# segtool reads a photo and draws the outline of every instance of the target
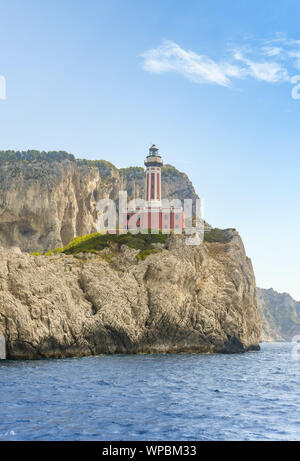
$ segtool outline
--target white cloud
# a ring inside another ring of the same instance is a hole
[[[298,69],[300,69],[300,47],[299,49],[295,49],[288,51],[288,57],[292,59],[293,63],[293,66]]]
[[[282,50],[282,48],[281,47],[269,46],[264,46],[262,49],[263,55],[264,53],[267,57],[271,57],[278,56],[281,54]]]
[[[241,52],[237,51],[234,54],[235,59],[242,62],[247,66],[245,71],[247,75],[251,76],[256,79],[267,82],[272,83],[289,80],[289,76],[286,68],[282,67],[281,64],[273,61],[254,61],[250,59],[245,57]]]
[[[225,86],[230,86],[230,77],[236,77],[240,75],[240,68],[227,62],[217,62],[205,55],[201,55],[189,50],[185,50],[175,43],[170,41],[165,41],[162,45],[157,48],[148,51],[142,55],[144,62],[143,66],[144,70],[155,73],[163,73],[172,71],[177,72],[198,83],[213,83]]]
[[[197,83],[211,83],[228,87],[233,86],[233,80],[250,78],[267,83],[278,83],[290,81],[294,69],[300,69],[300,40],[287,38],[284,34],[278,33],[273,39],[257,41],[251,36],[245,37],[241,44],[227,49],[226,58],[220,60],[216,60],[204,54],[198,54],[194,51],[184,49],[174,42],[166,41],[156,48],[151,49],[141,55],[143,59],[143,67],[146,71],[159,74],[170,72],[176,72]]]
[[[299,69],[300,67],[300,40],[288,38],[285,34],[280,33],[273,39],[265,41],[265,45],[264,49],[266,52],[274,50],[274,56],[277,55],[281,62],[285,62],[287,67],[293,67]],[[277,45],[280,44],[280,46]]]

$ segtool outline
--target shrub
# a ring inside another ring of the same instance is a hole
[[[226,231],[227,230],[223,230],[216,228],[209,231],[210,232],[205,232],[204,237],[204,241],[211,243],[217,243],[215,242],[222,243],[228,243],[231,239],[231,238]]]
[[[129,233],[123,234],[102,234],[96,233],[94,234],[75,238],[63,249],[63,253],[76,255],[81,252],[91,252],[100,251],[108,247],[114,243],[119,250],[122,245],[126,245],[131,248],[142,251],[149,249],[153,250],[152,243],[161,243],[165,244],[167,236],[161,233],[157,234],[141,234],[143,233],[133,234]]]
[[[63,252],[63,248],[55,248],[57,249],[53,249],[45,253],[44,252],[44,256],[50,256],[54,254],[58,254]]]
[[[178,176],[182,176],[183,174],[173,166],[168,164],[165,164],[162,168],[162,174],[165,175]]]
[[[158,252],[162,250],[158,250],[155,248],[148,248],[141,250],[136,256],[136,258],[142,261],[144,260],[150,255]]]
[[[96,160],[80,159],[76,159],[76,163],[80,166],[80,165],[84,165],[92,167],[96,167],[104,174],[108,174],[112,170],[117,170],[117,167],[108,161],[104,160]]]
[[[51,151],[47,152],[43,151],[42,152],[35,150],[21,151],[17,151],[9,150],[7,151],[0,151],[0,163],[19,160],[32,162],[33,161],[61,161],[66,160],[75,161],[75,156],[64,151]]]

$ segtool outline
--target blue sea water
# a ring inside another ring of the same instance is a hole
[[[148,355],[115,355],[56,360],[18,361],[0,361],[0,440],[250,440],[300,440],[300,363],[290,354],[295,344],[281,343],[263,343],[261,351],[234,355],[170,354]]]

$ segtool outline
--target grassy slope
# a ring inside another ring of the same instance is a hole
[[[152,244],[159,243],[165,244],[167,239],[167,235],[161,233],[157,234],[143,234],[139,233],[134,235],[130,233],[117,235],[115,234],[102,234],[97,233],[75,238],[65,247],[56,249],[46,253],[46,255],[49,255],[57,253],[63,253],[69,255],[76,255],[80,253],[95,253],[109,247],[114,244],[118,250],[122,245],[126,245],[137,250],[140,250],[137,258],[142,260],[157,249]]]
[[[118,234],[104,234],[94,233],[96,234],[87,235],[80,237],[73,238],[71,242],[64,248],[57,248],[44,254],[47,256],[54,254],[63,253],[67,255],[72,255],[76,256],[80,253],[95,253],[114,245],[117,251],[122,245],[126,245],[139,251],[137,258],[142,260],[152,253],[158,251],[153,244],[160,243],[165,245],[167,241],[168,235],[160,233],[156,234],[141,234],[143,233],[133,234],[129,233],[117,235]],[[213,229],[209,232],[205,233],[204,240],[205,242],[214,243],[228,243],[230,239],[225,231],[220,229]],[[32,255],[38,255],[41,253],[37,252]]]

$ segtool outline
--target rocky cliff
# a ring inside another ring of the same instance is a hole
[[[258,304],[262,318],[262,339],[266,341],[291,341],[293,337],[300,334],[300,302],[295,301],[288,293],[279,293],[271,289],[264,289],[258,288]]]
[[[0,152],[0,245],[4,247],[19,246],[24,252],[45,251],[52,248],[65,246],[73,237],[92,233],[96,231],[96,202],[102,198],[110,198],[117,201],[120,189],[127,190],[129,199],[136,197],[144,197],[144,168],[133,167],[120,170],[107,161],[99,161],[77,160],[71,155],[63,152],[43,153],[34,151],[24,152]],[[162,170],[163,184],[163,197],[171,199],[178,198],[182,200],[186,198],[196,199],[197,195],[187,176],[169,165],[165,165]]]
[[[146,259],[140,260],[136,256],[139,251],[124,245],[114,246],[89,254],[42,256],[33,256],[16,249],[0,249],[0,335],[5,336],[8,358],[19,359],[78,356],[105,353],[207,352],[242,352],[259,348],[260,330],[260,318],[257,307],[255,280],[251,262],[246,256],[242,242],[236,231],[230,231],[226,242],[206,242],[199,246],[186,246],[184,236],[169,237],[164,245],[160,244]],[[48,198],[46,210],[54,204],[54,198],[61,203],[64,199],[55,191],[71,180],[74,184],[82,178],[82,172],[76,166],[64,165],[56,182],[45,178],[45,184],[38,189],[35,181],[28,180],[27,196],[32,197],[31,208],[33,217],[36,210],[33,197],[43,190],[43,198]],[[90,181],[89,185],[83,184],[85,195],[93,194],[91,184],[95,184],[99,179],[97,172],[86,170]],[[51,239],[46,242],[54,241],[60,230],[54,220]],[[24,209],[19,205],[18,214]],[[53,195],[49,198],[49,189]]]

